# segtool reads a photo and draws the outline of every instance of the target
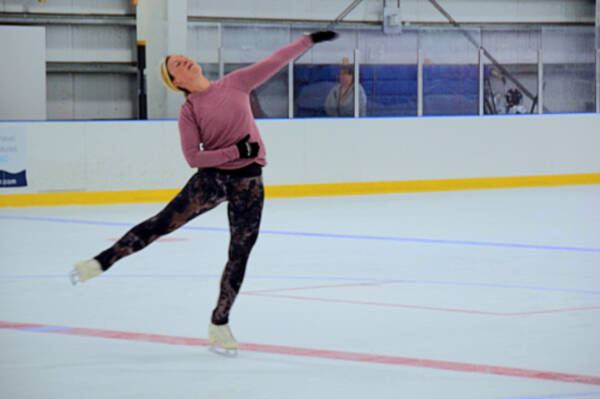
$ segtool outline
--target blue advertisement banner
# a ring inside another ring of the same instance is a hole
[[[27,186],[26,173],[26,160],[25,151],[26,147],[25,134],[25,129],[21,127],[15,127],[13,128],[0,130],[0,187],[20,187]]]

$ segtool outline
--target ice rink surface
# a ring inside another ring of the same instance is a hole
[[[229,322],[241,346],[236,358],[222,357],[207,350],[206,333],[229,243],[225,204],[204,215],[141,251],[120,261],[100,277],[73,288],[66,276],[76,261],[90,258],[113,243],[132,226],[158,212],[165,204],[0,208],[0,398],[332,398],[493,399],[600,398],[600,186],[563,187],[266,200],[260,236],[249,262],[245,281]]]

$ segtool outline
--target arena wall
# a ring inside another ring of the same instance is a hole
[[[269,164],[263,171],[269,197],[471,189],[576,184],[600,184],[600,114],[558,114],[517,116],[394,118],[258,120],[266,147]],[[181,153],[176,120],[160,121],[58,122],[0,122],[0,135],[15,133],[25,135],[26,187],[0,187],[0,206],[53,205],[75,203],[107,203],[169,200],[195,171],[188,166]]]

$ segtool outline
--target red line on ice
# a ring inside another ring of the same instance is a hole
[[[525,378],[556,381],[592,385],[600,385],[600,377],[594,376],[496,366],[435,360],[339,351],[247,343],[241,343],[238,350],[283,355],[308,357],[358,362],[408,366],[444,370]],[[207,339],[119,331],[81,328],[71,328],[38,324],[6,322],[0,321],[0,329],[11,329],[25,331],[31,329],[40,328],[39,332],[68,335],[82,336],[168,344],[190,346],[209,346]],[[61,327],[67,329],[47,330],[41,330],[45,327]]]
[[[255,296],[260,296],[277,298],[303,300],[325,302],[376,306],[426,310],[460,313],[499,316],[524,316],[538,314],[553,313],[588,310],[599,310],[600,306],[576,307],[572,308],[552,309],[523,312],[494,312],[462,309],[437,307],[414,305],[410,305],[390,303],[363,301],[339,299],[311,297],[304,296],[286,295],[273,294],[256,291],[257,292],[241,292],[240,294]]]
[[[596,310],[600,309],[598,305],[558,309],[548,309],[520,312],[496,312],[462,309],[414,305],[352,300],[290,295],[275,294],[276,292],[289,291],[296,291],[329,288],[342,288],[353,287],[378,286],[386,284],[392,284],[402,282],[395,280],[387,281],[365,282],[323,285],[281,288],[260,290],[243,291],[239,294],[257,296],[261,296],[277,298],[301,300],[362,305],[427,310],[460,313],[499,316],[523,316],[541,314],[590,310]]]

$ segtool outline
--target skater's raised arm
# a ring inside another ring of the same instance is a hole
[[[319,31],[304,36],[292,43],[281,48],[264,60],[244,68],[235,71],[229,74],[228,78],[232,84],[241,89],[248,92],[265,82],[291,61],[299,56],[315,44],[323,41],[332,40],[337,37],[337,33],[330,31]]]

